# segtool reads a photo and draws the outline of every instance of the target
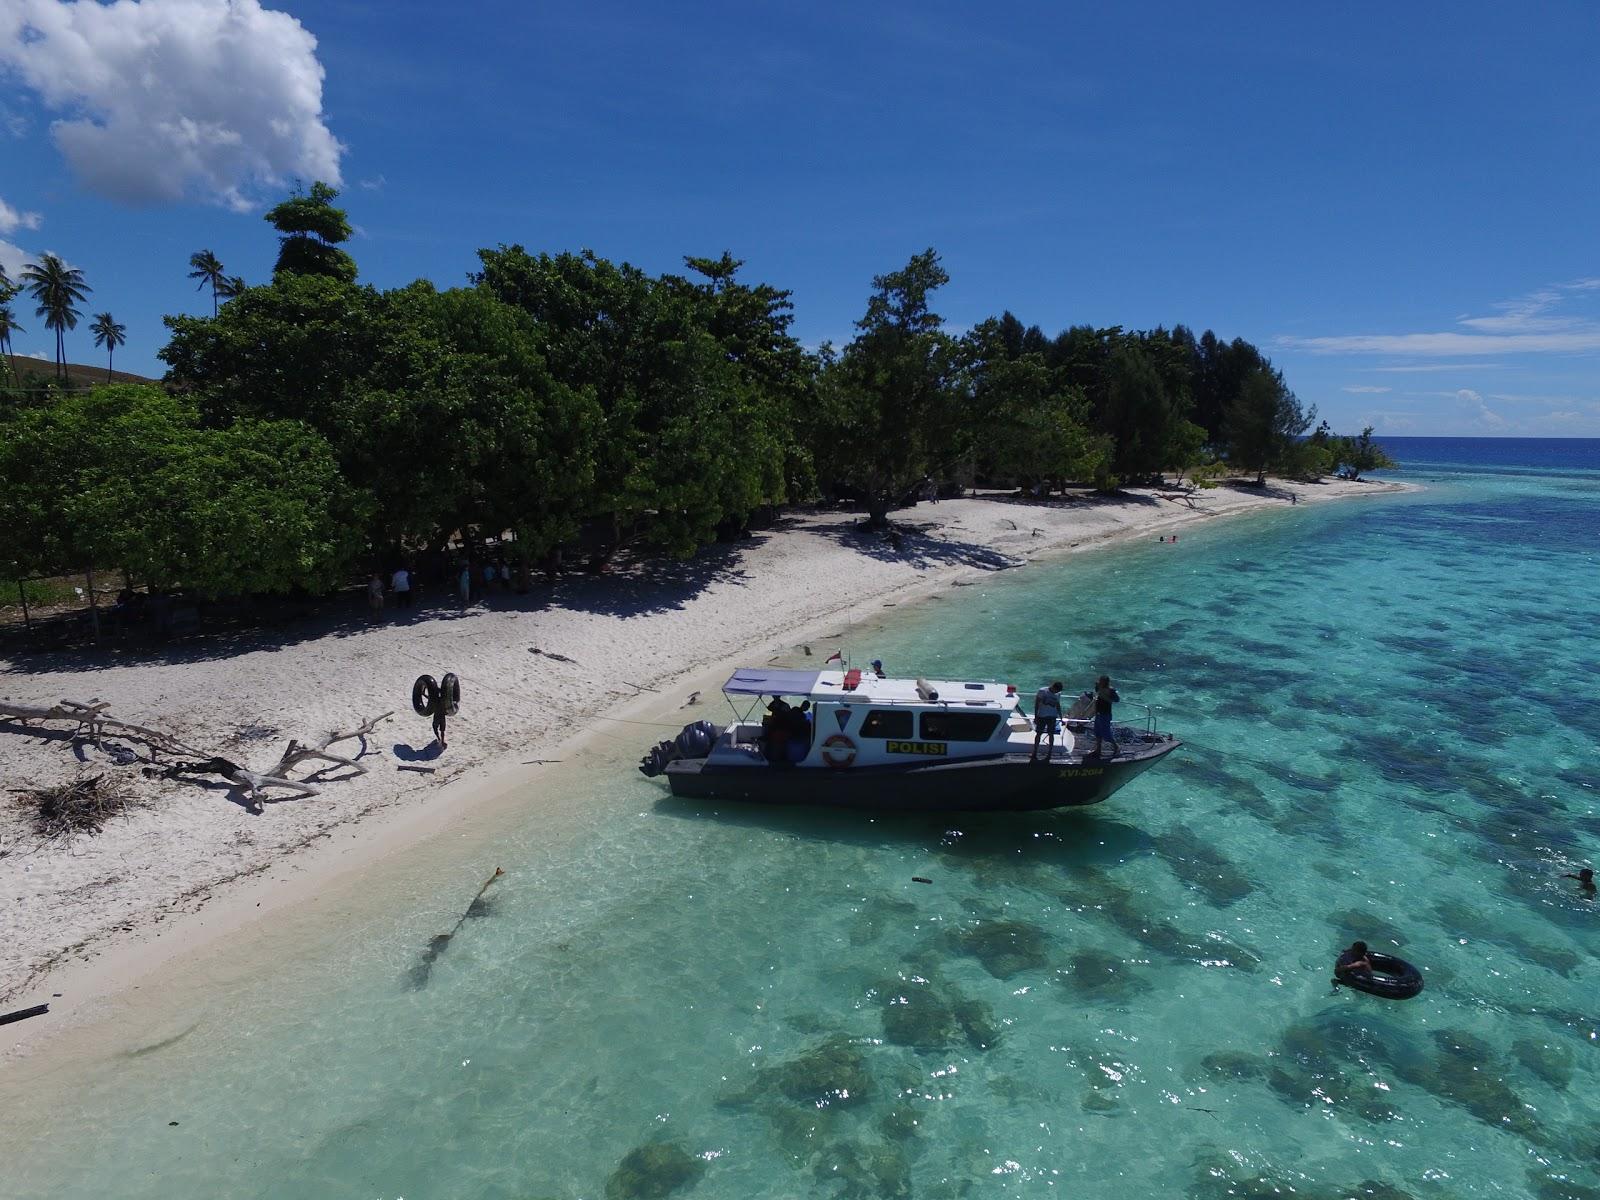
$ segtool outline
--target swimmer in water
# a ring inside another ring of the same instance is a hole
[[[1577,873],[1567,873],[1562,877],[1579,881],[1579,890],[1588,898],[1594,898],[1597,891],[1597,886],[1594,880],[1594,869],[1585,867]]]

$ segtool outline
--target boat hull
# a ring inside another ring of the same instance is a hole
[[[1132,747],[1110,760],[1071,756],[1033,763],[1024,755],[923,765],[856,768],[709,766],[705,760],[673,761],[664,773],[673,795],[687,798],[896,811],[937,812],[1036,811],[1099,804],[1182,744],[1169,739]]]

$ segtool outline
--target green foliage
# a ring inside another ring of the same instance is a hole
[[[187,276],[191,279],[198,280],[197,290],[203,290],[209,287],[213,298],[213,315],[216,314],[226,279],[225,270],[221,262],[213,252],[208,249],[194,253],[190,257],[189,262],[191,269]]]
[[[274,273],[323,276],[345,283],[353,283],[358,273],[354,259],[337,247],[351,236],[352,230],[346,212],[332,204],[339,196],[339,190],[318,180],[307,193],[294,195],[268,211],[264,217],[280,234],[280,250]]]
[[[1353,479],[1359,479],[1362,474],[1373,470],[1394,469],[1399,466],[1376,441],[1372,440],[1373,426],[1366,426],[1358,437],[1341,437],[1332,439],[1330,450],[1333,461],[1343,467]]]
[[[865,502],[872,525],[884,524],[889,509],[901,501],[925,475],[951,467],[961,448],[961,357],[957,343],[941,330],[942,319],[930,309],[930,294],[949,280],[934,250],[913,256],[903,269],[875,278],[865,314],[857,323],[858,335],[838,358],[826,358],[819,378],[816,416],[812,426],[818,474],[831,485],[853,492]]]
[[[75,306],[84,301],[93,289],[87,285],[82,271],[68,266],[55,254],[42,254],[38,262],[24,267],[21,278],[24,286],[36,303],[36,313],[56,335],[56,361],[58,378],[62,375],[65,362],[64,335],[67,330],[75,329],[82,312]]]
[[[116,322],[111,313],[105,312],[97,314],[91,328],[96,346],[106,348],[108,353],[107,383],[110,383],[115,349],[126,343],[126,326]]]
[[[1257,471],[1257,485],[1264,483],[1266,473],[1292,464],[1297,442],[1315,418],[1315,407],[1308,414],[1284,382],[1281,372],[1263,364],[1244,379],[1240,392],[1224,412],[1224,426],[1228,460],[1235,468]]]
[[[741,524],[755,508],[786,498],[786,476],[803,474],[805,464],[794,442],[794,407],[808,386],[805,356],[787,332],[790,317],[787,293],[737,283],[738,262],[725,253],[720,260],[690,260],[710,281],[702,286],[674,276],[654,279],[628,264],[614,264],[591,253],[532,256],[518,245],[480,252],[479,289],[531,317],[543,355],[555,380],[598,404],[603,430],[594,451],[593,489],[580,513],[609,531],[611,545],[635,536],[682,555],[711,539],[720,525]]]
[[[9,557],[26,573],[47,574],[78,565],[114,563],[155,586],[179,585],[201,596],[326,588],[339,581],[360,546],[352,530],[350,498],[326,442],[293,421],[244,421],[224,429],[203,429],[195,406],[150,386],[118,386],[65,397],[50,407],[27,410],[9,423],[0,455],[0,473],[14,484],[0,496],[0,526],[8,530]]]
[[[1014,317],[1009,314],[978,324],[963,341],[971,397],[963,425],[971,461],[978,476],[991,482],[1014,483],[1026,489],[1058,487],[1068,482],[1103,479],[1110,466],[1111,440],[1089,429],[1089,404],[1081,388],[1067,382],[1065,370],[1051,370],[1042,351],[1042,338],[1025,352],[1026,339]]]
[[[367,535],[375,544],[438,543],[456,529],[515,530],[527,540],[523,552],[540,555],[574,534],[590,489],[600,416],[591,398],[552,381],[539,352],[539,333],[525,313],[473,288],[440,293],[424,282],[386,293],[325,277],[283,273],[268,286],[246,289],[211,319],[167,318],[174,337],[161,355],[170,366],[168,382],[192,395],[210,424],[225,426],[240,419],[289,418],[306,422],[334,447],[344,479],[369,497]]]

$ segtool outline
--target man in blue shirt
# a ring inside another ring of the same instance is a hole
[[[1035,699],[1034,715],[1035,739],[1029,762],[1037,762],[1040,737],[1049,734],[1045,761],[1052,757],[1057,729],[1061,716],[1060,694],[1064,686],[1059,680],[1038,689]]]

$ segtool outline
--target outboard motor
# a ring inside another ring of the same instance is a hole
[[[708,756],[717,739],[721,736],[723,729],[709,721],[703,720],[685,726],[675,738],[662,741],[641,759],[639,769],[646,777],[653,778],[663,773],[670,762],[682,759],[702,759]]]

